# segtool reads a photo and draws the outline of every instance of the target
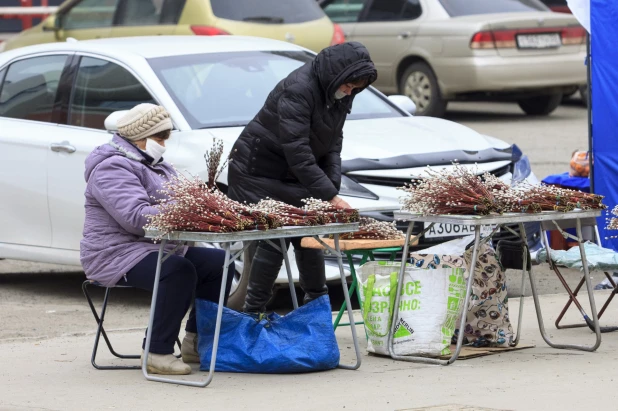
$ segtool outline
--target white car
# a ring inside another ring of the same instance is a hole
[[[175,125],[164,157],[179,169],[206,177],[206,168],[203,156],[215,138],[223,140],[226,152],[260,108],[271,89],[291,71],[313,58],[313,53],[288,43],[264,39],[232,36],[204,37],[169,37],[159,36],[45,44],[0,53],[0,168],[0,257],[41,262],[79,265],[79,249],[84,217],[84,160],[95,147],[107,143],[112,137],[104,121],[141,102],[153,102],[166,107]],[[478,163],[478,172],[489,171],[508,181],[528,179],[536,182],[527,160],[516,147],[447,120],[413,116],[401,107],[414,108],[410,100],[401,96],[393,96],[394,103],[372,87],[357,96],[344,129],[342,196],[353,206],[384,221],[392,217],[392,212],[375,210],[398,209],[400,193],[396,188],[421,175],[426,165],[449,165],[454,158],[463,163]],[[244,294],[240,261],[232,301],[239,302]],[[459,228],[439,227],[432,237],[462,235]],[[338,273],[331,265],[326,272],[329,280],[338,279]],[[220,179],[221,189],[226,190],[226,173]],[[107,122],[108,128],[114,129],[113,120]],[[283,273],[280,284],[287,281]]]

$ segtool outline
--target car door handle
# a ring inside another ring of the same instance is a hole
[[[59,152],[74,153],[77,149],[73,146],[67,141],[64,141],[60,143],[51,143],[50,146],[51,150],[55,152]]]
[[[398,35],[398,39],[408,39],[406,38],[410,37],[411,33],[410,31],[404,31],[406,32],[402,32]]]

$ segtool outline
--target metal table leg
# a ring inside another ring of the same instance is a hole
[[[334,249],[328,245],[318,236],[313,237],[324,247],[336,256],[339,268],[342,286],[350,324],[356,357],[356,363],[353,365],[338,364],[338,368],[344,369],[355,370],[361,366],[362,359],[362,355],[358,341],[355,322],[354,319],[354,315],[351,303],[343,263],[343,256],[341,251],[339,242],[340,236],[339,234],[334,234]]]
[[[548,336],[545,328],[538,296],[532,270],[529,271],[530,282],[541,335],[546,343],[553,348],[562,349],[572,349],[593,352],[601,345],[601,336],[600,327],[597,314],[596,305],[594,299],[593,289],[590,277],[586,255],[583,243],[583,238],[581,230],[581,221],[578,217],[576,220],[576,228],[585,279],[592,312],[594,328],[595,328],[596,340],[595,344],[591,346],[564,344],[557,344],[552,342]],[[547,258],[551,263],[550,247],[545,235],[541,236],[547,251]]]
[[[205,387],[210,384],[214,376],[216,359],[221,325],[221,321],[229,266],[234,257],[230,257],[230,243],[222,243],[225,250],[225,259],[219,298],[213,346],[209,373],[205,381],[188,381],[176,379],[154,376],[148,374],[147,367],[147,359],[150,347],[152,334],[152,329],[156,305],[159,284],[160,274],[162,263],[167,257],[163,258],[164,250],[167,240],[162,240],[159,250],[150,313],[150,315],[144,352],[144,357],[146,361],[143,361],[142,368],[142,372],[147,380],[168,383],[197,387]],[[173,250],[168,256],[174,252]]]
[[[349,320],[356,354],[356,364],[351,366],[349,365],[339,364],[338,368],[354,370],[358,369],[361,365],[362,357],[358,341],[352,306],[347,286],[347,282],[344,269],[343,262],[342,253],[340,249],[339,238],[339,234],[334,234],[334,240],[335,250],[339,267],[343,291],[348,313]]]

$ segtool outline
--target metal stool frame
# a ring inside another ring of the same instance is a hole
[[[104,365],[100,365],[96,363],[96,359],[101,335],[102,335],[111,354],[120,359],[140,359],[140,355],[132,354],[129,355],[116,352],[103,326],[111,289],[111,287],[106,287],[95,281],[87,280],[82,283],[82,290],[87,300],[94,317],[97,323],[97,331],[95,336],[95,340],[91,358],[91,363],[93,367],[99,370],[137,370],[142,368],[141,365],[129,366],[122,365],[118,366]],[[88,286],[93,286],[103,288],[105,288],[105,293],[101,309],[101,313],[100,317],[95,307],[89,292],[88,291]],[[128,286],[117,286],[113,288],[135,288]],[[181,343],[177,337],[176,342],[180,350]]]

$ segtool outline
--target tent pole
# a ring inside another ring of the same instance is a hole
[[[591,67],[592,63],[591,54],[591,45],[590,34],[587,35],[587,72],[587,103],[588,125],[588,136],[589,158],[589,165],[590,171],[589,175],[590,183],[590,192],[594,194],[594,170],[593,147],[593,143],[592,112],[592,100]]]

